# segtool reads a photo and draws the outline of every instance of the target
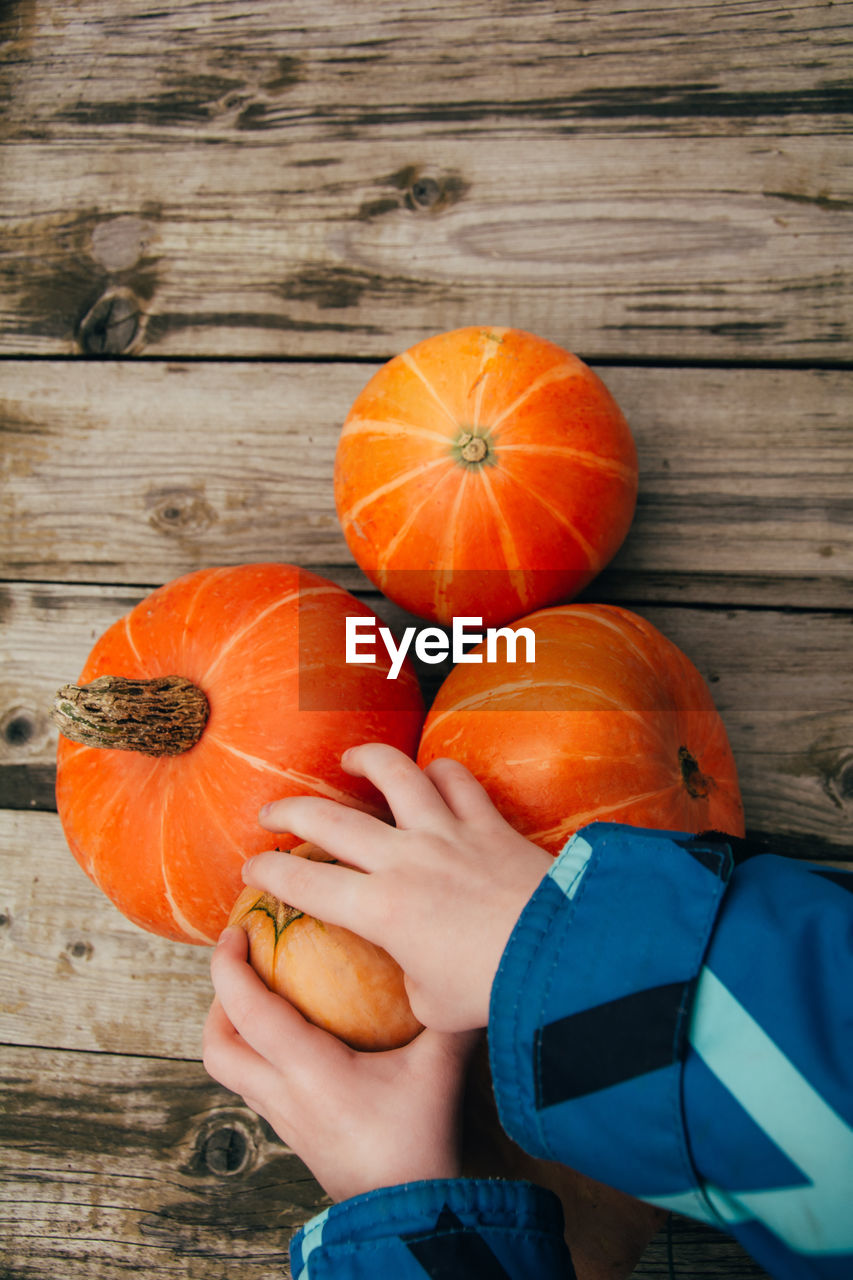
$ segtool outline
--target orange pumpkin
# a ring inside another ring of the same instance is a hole
[[[342,527],[353,557],[374,583],[391,599],[417,615],[448,624],[454,616],[480,616],[487,625],[498,625],[540,606],[571,598],[601,570],[621,545],[632,520],[637,495],[637,459],[633,439],[621,411],[601,380],[578,358],[550,342],[515,329],[468,327],[426,339],[381,367],[356,398],[342,428],[335,461],[335,498]]]
[[[249,961],[268,987],[290,1001],[304,1016],[356,1049],[373,1051],[397,1048],[409,1042],[422,1028],[409,1006],[402,970],[386,951],[345,928],[324,923],[293,908],[268,893],[248,887],[239,895],[227,923],[242,927],[249,938]],[[295,855],[323,861],[335,861],[315,845],[307,841],[290,850]]]
[[[383,814],[382,800],[372,786],[343,772],[339,759],[345,748],[372,739],[387,740],[413,756],[423,715],[422,695],[411,667],[391,681],[380,653],[372,666],[345,663],[345,617],[375,617],[368,608],[335,584],[288,564],[260,564],[197,571],[157,589],[97,640],[77,684],[60,691],[53,714],[61,730],[57,762],[57,805],[69,846],[84,870],[125,915],[145,929],[181,941],[210,944],[218,937],[242,884],[240,869],[246,858],[270,846],[270,837],[256,819],[264,801],[293,794],[316,793]]]
[[[506,661],[507,648],[499,644],[495,663],[457,664],[443,683],[426,718],[417,759],[422,766],[439,756],[450,756],[464,763],[486,788],[496,806],[517,830],[555,855],[577,828],[597,820],[692,832],[713,829],[742,836],[743,814],[735,764],[725,730],[704,680],[684,653],[646,620],[624,609],[612,606],[571,604],[532,613],[512,625],[531,628],[535,636],[535,664]],[[526,646],[520,643],[517,655],[523,660]]]

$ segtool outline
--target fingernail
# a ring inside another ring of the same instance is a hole
[[[252,857],[251,857],[245,861],[241,869],[241,873],[244,880],[252,865],[252,863],[256,860]]]
[[[272,809],[272,801],[263,805],[259,811],[259,817],[262,821],[266,817],[268,817]]]

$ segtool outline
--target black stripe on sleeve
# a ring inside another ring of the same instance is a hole
[[[540,1109],[613,1086],[669,1065],[681,1056],[694,983],[690,981],[664,985],[637,992],[560,1019],[539,1029],[536,1034],[534,1048],[536,1067],[536,1106]]]

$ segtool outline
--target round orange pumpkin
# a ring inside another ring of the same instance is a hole
[[[578,358],[550,342],[513,328],[468,327],[431,337],[383,365],[356,398],[342,428],[335,461],[335,501],[345,537],[356,562],[388,597],[417,615],[447,624],[455,616],[480,616],[487,625],[498,625],[540,606],[574,597],[604,566],[620,547],[632,520],[637,495],[637,459],[633,439],[622,412],[600,379]]]
[[[388,741],[413,756],[424,712],[420,689],[410,666],[390,681],[380,653],[374,666],[346,664],[345,617],[376,617],[345,589],[286,563],[203,569],[160,587],[106,631],[94,646],[77,684],[57,694],[54,717],[61,730],[57,762],[57,806],[69,846],[84,870],[125,915],[145,929],[177,940],[205,944],[217,939],[242,884],[240,869],[246,858],[270,846],[270,836],[256,820],[260,806],[273,798],[312,792],[383,814],[382,799],[371,785],[344,772],[339,759],[345,748],[372,739]]]
[[[343,927],[327,924],[300,912],[270,894],[246,886],[234,905],[228,923],[244,928],[249,940],[249,961],[267,986],[293,1004],[308,1020],[335,1035],[355,1049],[373,1051],[393,1049],[408,1043],[423,1028],[410,1009],[401,968],[386,951]],[[333,861],[332,857],[308,841],[293,847],[290,853],[315,860]]]
[[[736,836],[743,835],[743,812],[735,763],[724,727],[704,679],[683,652],[645,619],[615,606],[571,604],[535,612],[512,625],[530,628],[535,636],[535,663],[525,663],[525,644],[518,644],[518,662],[506,662],[507,649],[499,643],[496,663],[457,664],[441,686],[426,719],[417,758],[422,767],[438,756],[450,756],[464,763],[481,782],[504,817],[525,836],[556,855],[574,830],[594,821],[620,822],[651,828],[697,832],[714,829]]]

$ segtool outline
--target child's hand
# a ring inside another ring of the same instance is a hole
[[[420,1179],[454,1177],[460,1174],[457,1119],[465,1062],[473,1042],[471,1034],[449,1035],[426,1030],[405,1047],[384,1053],[359,1053],[326,1032],[306,1022],[288,1002],[268,990],[246,962],[247,938],[241,928],[226,929],[212,956],[211,971],[216,994],[204,1028],[204,1066],[212,1077],[239,1095],[271,1124],[280,1137],[298,1154],[333,1200],[341,1199],[380,1187]]]
[[[243,880],[328,923],[341,925],[385,948],[402,967],[414,1015],[428,1027],[448,1032],[487,1026],[491,987],[504,949],[522,909],[552,862],[551,856],[518,834],[498,813],[483,788],[463,765],[448,759],[434,760],[424,771],[395,747],[373,743],[350,749],[342,759],[347,772],[370,779],[385,796],[397,824],[395,828],[350,807],[320,797],[292,797],[265,806],[260,821],[272,831],[289,831],[317,844],[351,867],[311,861],[281,853],[263,853],[245,863]]]

